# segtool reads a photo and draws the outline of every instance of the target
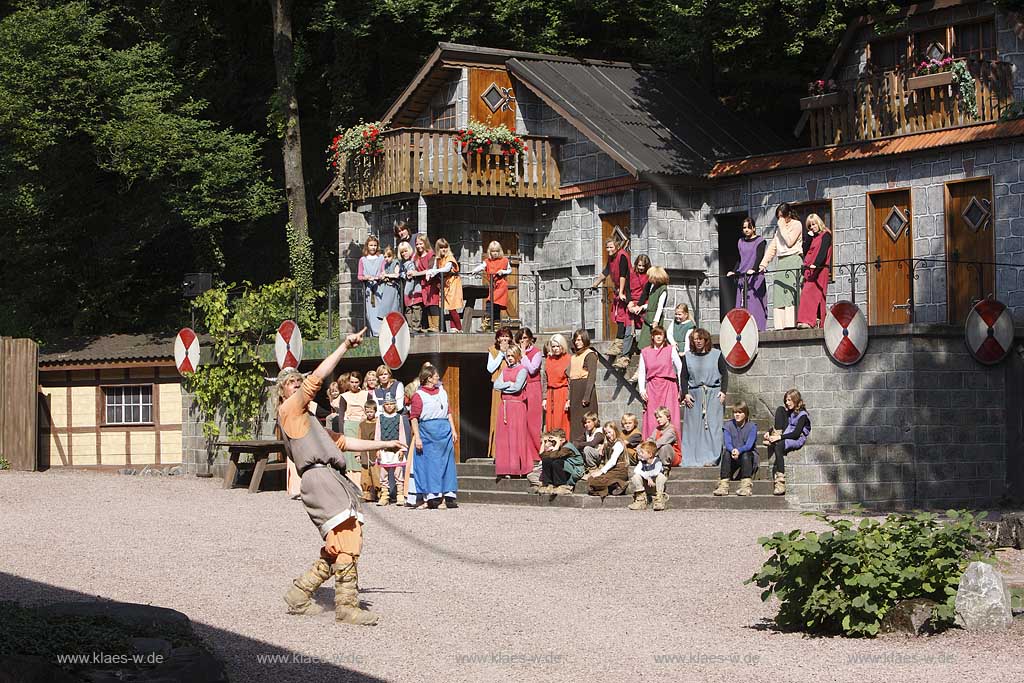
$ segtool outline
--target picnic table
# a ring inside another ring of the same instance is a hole
[[[287,469],[287,460],[284,440],[243,440],[241,441],[218,441],[215,445],[228,448],[230,457],[223,484],[224,489],[234,488],[239,470],[243,467],[249,468],[249,463],[238,464],[239,456],[243,453],[252,453],[254,461],[252,477],[248,488],[249,494],[258,492],[264,472],[282,470]],[[270,454],[279,454],[280,458],[270,461]]]

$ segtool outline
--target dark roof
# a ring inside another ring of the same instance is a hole
[[[507,63],[510,72],[633,174],[657,174],[691,176],[705,176],[719,159],[762,153],[781,148],[781,140],[736,115],[687,77],[666,72],[647,65],[580,60],[551,59],[539,57],[509,59]]]
[[[114,334],[98,337],[83,337],[67,339],[42,347],[39,357],[39,365],[46,366],[97,364],[118,362],[173,361],[175,335],[134,334]]]
[[[852,161],[930,149],[1024,136],[1024,118],[1012,121],[986,123],[907,135],[897,136],[839,146],[799,150],[775,154],[724,160],[716,164],[709,175],[713,179],[802,167],[835,162]]]
[[[510,73],[633,175],[650,174],[705,176],[719,159],[763,153],[782,148],[784,144],[776,135],[763,129],[755,122],[735,115],[691,79],[683,75],[670,73],[646,64],[583,59],[442,42],[384,116],[395,125],[406,125],[424,106],[443,79],[443,70],[473,64],[505,65]]]

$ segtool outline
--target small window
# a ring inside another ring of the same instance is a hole
[[[997,60],[994,25],[990,22],[974,23],[954,26],[954,46],[953,53],[956,57],[980,60]]]
[[[454,102],[432,111],[431,122],[431,128],[443,130],[454,129],[456,124],[456,110]]]
[[[105,400],[105,424],[109,425],[128,424],[152,424],[152,384],[142,386],[121,386],[104,388]]]
[[[902,65],[906,60],[907,35],[902,35],[879,40],[870,43],[870,63],[873,69],[877,72],[891,71]]]

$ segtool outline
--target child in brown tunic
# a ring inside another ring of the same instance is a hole
[[[360,456],[361,464],[363,468],[363,474],[361,478],[361,486],[363,493],[363,500],[367,502],[376,502],[380,477],[379,467],[376,463],[378,455],[378,450],[364,452]],[[377,429],[377,404],[375,399],[369,398],[364,405],[365,419],[359,424],[359,435],[362,440],[374,440]]]

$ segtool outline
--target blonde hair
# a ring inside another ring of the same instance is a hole
[[[404,252],[408,253],[410,257],[414,252],[413,248],[408,241],[403,241],[398,244],[397,248],[400,257],[405,258],[401,256]]]
[[[444,238],[440,238],[435,241],[434,250],[438,251],[442,248],[450,248],[449,242]]]
[[[819,232],[829,233],[830,231],[818,214],[813,213],[808,215],[806,222],[806,226],[809,227],[813,225],[817,227]]]
[[[649,282],[657,286],[660,285],[668,285],[670,280],[667,272],[662,266],[654,266],[649,268],[647,272]]]
[[[630,412],[626,412],[621,416],[620,420],[620,424],[626,420],[627,418],[632,420],[635,426],[639,424],[638,417],[635,413]]]
[[[505,255],[502,246],[497,240],[493,240],[487,245],[488,259],[492,251],[496,249],[499,255],[498,258],[504,257]]]
[[[686,314],[687,318],[690,318],[690,313],[689,306],[685,303],[679,303],[675,308],[675,312],[682,312]]]
[[[379,381],[376,370],[370,369],[372,370],[367,371],[363,378],[363,383],[362,385],[363,389],[368,389],[367,385],[370,378],[373,377],[377,382],[377,386],[380,386]]]
[[[392,381],[396,381],[393,373],[391,369],[386,364],[382,364],[377,367],[376,371],[379,381],[379,377],[382,373],[386,373],[392,380]]]
[[[288,367],[281,370],[275,381],[274,390],[276,393],[278,406],[285,400],[284,393],[284,386],[293,376],[304,377],[295,367]]]
[[[667,406],[659,406],[655,411],[656,416],[660,415],[671,419],[671,413]]]
[[[571,349],[564,335],[557,333],[552,335],[548,343],[547,349],[550,354],[551,344],[557,344],[561,346],[563,354],[571,353]]]
[[[422,242],[424,245],[425,249],[429,250],[430,248],[429,242],[427,236],[419,232],[414,239],[414,243],[417,245]]]
[[[391,260],[395,257],[395,253],[391,245],[387,245],[384,249],[383,254],[387,260]]]
[[[522,350],[519,346],[514,344],[510,344],[509,348],[505,353],[506,356],[514,356],[516,362],[521,361],[523,355]]]
[[[609,429],[613,430],[614,436],[614,441],[623,442],[625,441],[620,428],[616,422],[608,420],[602,427],[602,431]]]
[[[651,440],[645,440],[638,445],[636,450],[645,452],[649,455],[654,455],[657,451],[658,447],[655,441]]]

